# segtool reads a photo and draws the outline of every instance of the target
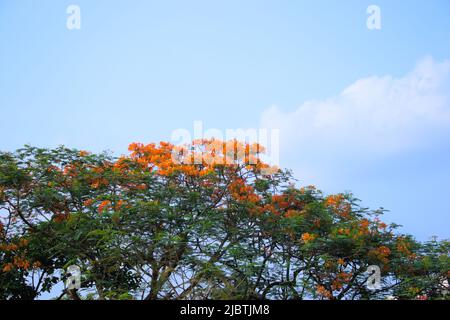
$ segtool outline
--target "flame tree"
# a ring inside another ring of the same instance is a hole
[[[27,146],[12,153],[0,152],[0,299],[36,299],[44,292],[54,292],[67,276],[64,272],[70,264],[80,266],[82,273],[81,289],[63,290],[54,296],[58,299],[383,299],[390,297],[401,299],[448,299],[449,241],[418,243],[412,236],[398,233],[395,224],[388,225],[379,220],[384,210],[370,210],[360,206],[359,201],[350,194],[325,195],[312,186],[298,188],[290,172],[268,166],[259,160],[259,153],[264,152],[262,146],[234,141],[199,140],[193,142],[192,148],[175,146],[164,142],[146,145],[137,143],[129,145],[130,154],[116,158],[108,154],[95,154],[61,147],[51,150]],[[382,287],[370,291],[366,285],[369,275],[366,269],[372,265],[380,266]]]

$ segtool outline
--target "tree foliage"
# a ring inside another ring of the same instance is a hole
[[[95,154],[61,147],[51,150],[27,146],[13,153],[0,152],[0,299],[36,299],[44,292],[52,292],[67,276],[64,272],[69,265],[78,265],[82,272],[82,288],[73,291],[63,290],[57,298],[92,299],[382,299],[392,296],[399,299],[448,299],[449,257],[449,241],[419,243],[411,236],[398,233],[395,225],[388,225],[379,220],[384,210],[370,210],[360,206],[359,201],[350,194],[325,195],[312,186],[298,188],[290,172],[268,167],[257,158],[263,147],[233,141],[195,140],[192,148],[176,147],[168,143],[150,144],[130,144],[130,155],[115,158],[105,153]],[[381,268],[381,289],[369,290],[366,285],[368,277],[367,268],[375,264]]]

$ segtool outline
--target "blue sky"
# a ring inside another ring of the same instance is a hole
[[[450,2],[445,0],[417,1],[356,1],[267,1],[257,0],[235,1],[166,1],[84,0],[62,1],[0,0],[0,150],[14,150],[27,143],[38,146],[53,147],[60,144],[93,151],[112,150],[117,154],[124,153],[129,142],[169,140],[173,131],[178,128],[192,129],[193,121],[202,120],[206,128],[232,129],[239,128],[278,127],[281,131],[280,165],[293,169],[301,184],[315,184],[326,192],[352,191],[366,206],[382,206],[391,211],[385,218],[403,225],[403,230],[424,241],[432,235],[450,238],[450,144],[449,139],[450,93]],[[373,3],[381,8],[382,30],[368,30],[366,9]],[[68,30],[66,7],[76,3],[81,9],[81,30]]]

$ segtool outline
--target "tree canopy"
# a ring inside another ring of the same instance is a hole
[[[413,236],[397,232],[398,225],[382,223],[383,209],[371,210],[362,206],[359,200],[349,193],[326,195],[312,186],[300,187],[289,171],[270,167],[258,159],[262,146],[234,141],[195,140],[191,148],[177,147],[169,143],[149,144],[132,143],[127,156],[115,157],[107,153],[97,154],[66,148],[46,149],[27,146],[14,152],[0,152],[0,299],[35,299],[58,288],[57,299],[387,299],[448,299],[448,280],[450,276],[450,242],[446,240],[420,243]],[[70,264],[80,266],[82,276],[81,289],[68,291],[60,285],[68,276],[65,271]],[[379,266],[381,273],[381,286],[375,290],[367,288],[368,266]]]

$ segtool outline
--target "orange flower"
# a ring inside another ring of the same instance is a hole
[[[19,247],[26,247],[28,245],[29,241],[29,240],[23,238],[19,240]]]
[[[4,272],[8,272],[12,270],[14,266],[12,263],[9,263],[5,264],[2,270]]]
[[[350,273],[345,272],[341,272],[337,274],[337,279],[338,277],[339,281],[344,282],[348,282],[350,281],[353,274],[349,272]]]
[[[122,200],[118,200],[115,206],[115,211],[119,211],[122,207],[124,205],[124,201]]]
[[[299,211],[290,209],[290,211],[289,209],[285,215],[285,217],[289,217],[287,218],[291,217],[290,218],[299,216],[302,213]]]
[[[378,226],[379,226],[380,229],[386,229],[387,225],[385,223],[381,222],[380,222]]]
[[[350,229],[346,228],[339,228],[338,230],[338,234],[345,235],[343,234],[347,235],[350,235]]]
[[[325,297],[329,299],[333,298],[332,297],[332,293],[327,290],[324,286],[319,285],[316,287],[316,291],[318,295]]]
[[[384,246],[380,246],[378,249],[381,254],[385,256],[386,256],[390,255],[391,251],[388,247]]]
[[[309,242],[314,240],[316,237],[316,236],[309,233],[303,233],[301,237],[301,238],[305,243],[309,243]]]
[[[351,210],[351,204],[347,202],[343,194],[339,194],[337,195],[331,195],[325,198],[325,207],[329,207],[330,208],[338,215],[343,218],[348,218],[350,214]]]
[[[53,216],[54,221],[59,223],[62,222],[68,218],[69,216],[68,214],[60,213],[55,213]]]
[[[342,289],[343,285],[340,281],[336,279],[336,280],[333,281],[331,286],[332,290],[338,290]]]
[[[272,203],[277,207],[280,209],[286,209],[288,206],[289,208],[289,202],[286,196],[284,195],[273,195],[272,198]]]
[[[4,245],[0,245],[0,249],[4,251],[15,251],[19,248],[18,245],[14,244],[6,244]]]
[[[24,258],[23,257],[15,256],[13,259],[13,264],[19,268],[21,268],[25,270],[28,270],[30,267],[30,262]]]
[[[365,219],[364,219],[362,220],[361,220],[360,224],[361,228],[366,229],[368,228],[370,223],[369,220]]]
[[[252,203],[256,203],[261,199],[258,195],[254,193],[254,190],[252,186],[246,185],[244,180],[242,179],[237,179],[230,184],[228,188],[233,198],[239,201],[247,201]]]
[[[368,254],[372,257],[380,261],[384,264],[386,264],[389,262],[388,257],[391,253],[391,251],[388,247],[384,246],[380,246],[380,247],[370,250]]]
[[[85,200],[83,203],[84,206],[91,206],[93,204],[93,200],[91,199],[87,199],[89,200]]]
[[[103,210],[105,210],[107,206],[109,206],[111,202],[109,200],[105,200],[101,202],[98,208],[98,212],[101,213],[105,211]]]

